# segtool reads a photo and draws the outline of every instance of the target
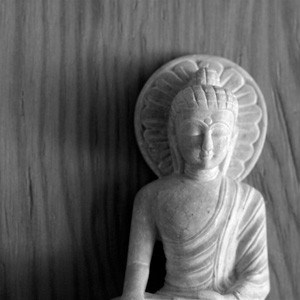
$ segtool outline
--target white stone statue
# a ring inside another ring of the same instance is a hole
[[[269,280],[265,207],[263,197],[256,189],[240,181],[249,174],[260,154],[265,138],[267,122],[266,108],[262,94],[251,76],[234,63],[219,57],[196,55],[177,59],[159,69],[148,81],[141,93],[137,104],[135,124],[138,143],[147,162],[160,178],[144,187],[138,192],[135,200],[132,221],[127,266],[122,300],[165,299],[238,299],[243,300],[265,299],[269,292]],[[164,287],[154,294],[145,293],[153,247],[156,239],[161,239],[166,258],[166,275]]]

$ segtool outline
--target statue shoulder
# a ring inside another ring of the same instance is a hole
[[[148,196],[153,197],[153,193],[154,194],[163,189],[173,188],[177,186],[181,181],[178,177],[169,175],[158,179],[151,182],[142,187],[137,194],[137,196],[150,197]]]
[[[181,181],[175,176],[170,176],[172,175],[164,177],[163,177],[149,183],[141,188],[136,195],[135,202],[136,203],[141,205],[143,202],[143,206],[152,205],[148,203],[150,203],[154,204],[156,201],[158,197],[160,191],[165,190],[177,188]]]
[[[264,199],[261,193],[256,189],[248,184],[242,182],[238,182],[236,183],[237,187],[237,193],[239,197],[241,206],[245,209],[253,209],[256,207],[264,207],[265,205]]]
[[[238,186],[246,193],[251,193],[258,197],[263,198],[262,194],[256,189],[250,185],[246,183],[242,182],[238,182]]]

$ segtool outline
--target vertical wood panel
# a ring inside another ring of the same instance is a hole
[[[262,192],[267,202],[269,246],[272,287],[269,299],[281,299],[296,300],[300,298],[299,276],[300,272],[300,199],[299,182],[300,172],[299,139],[300,117],[300,9],[298,1],[237,1],[121,0],[78,0],[64,1],[57,0],[29,1],[5,0],[0,2],[0,204],[0,294],[3,299],[107,299],[121,293],[125,266],[132,205],[135,194],[141,186],[155,178],[143,160],[136,145],[133,126],[134,107],[139,92],[148,77],[162,64],[178,56],[195,53],[223,56],[239,64],[253,75],[265,95],[269,114],[269,127],[266,144],[260,160],[247,181]]]

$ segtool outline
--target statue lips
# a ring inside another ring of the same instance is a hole
[[[210,160],[213,156],[213,152],[211,151],[202,151],[204,152],[200,152],[199,157],[200,160],[202,161],[206,161]]]

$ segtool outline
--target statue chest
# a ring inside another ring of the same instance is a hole
[[[200,232],[214,215],[216,207],[218,201],[218,197],[215,193],[207,191],[194,191],[182,189],[182,190],[177,189],[174,191],[169,191],[159,192],[158,204],[156,208],[156,219],[159,231],[162,238],[167,238],[173,240],[184,240]]]

